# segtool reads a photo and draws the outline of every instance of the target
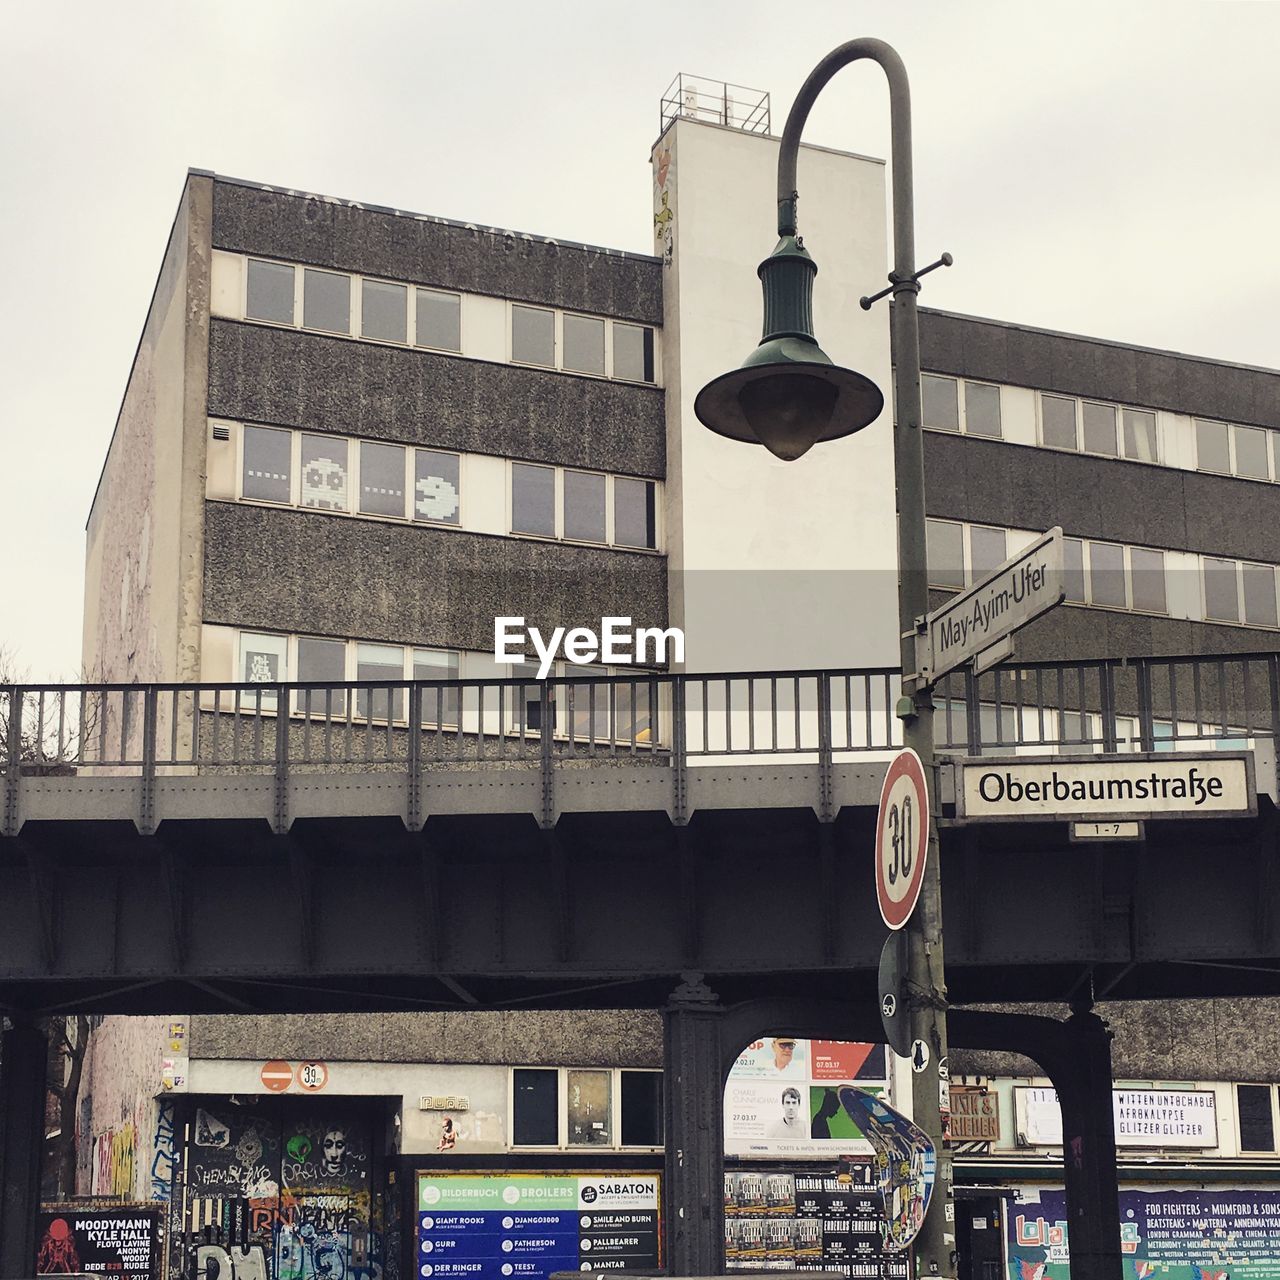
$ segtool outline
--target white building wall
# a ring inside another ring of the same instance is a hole
[[[671,571],[671,622],[685,627],[687,671],[897,664],[896,535],[890,415],[887,410],[868,429],[846,440],[820,445],[798,462],[782,463],[761,447],[721,439],[699,424],[692,410],[696,393],[711,379],[737,366],[761,339],[762,302],[756,267],[775,246],[777,139],[682,119],[674,123],[654,148],[655,225],[660,253],[666,253],[663,354],[668,416],[667,544]],[[891,371],[887,305],[863,313],[856,300],[884,282],[888,262],[884,167],[881,161],[805,146],[799,157],[800,231],[818,266],[814,306],[817,338],[829,356],[870,376],[889,397]]]

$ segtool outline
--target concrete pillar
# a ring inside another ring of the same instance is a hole
[[[665,1172],[663,1182],[663,1214],[666,1236],[665,1269],[674,1276],[715,1275],[723,1272],[723,1082],[721,1072],[721,1029],[724,1011],[713,992],[703,984],[701,974],[688,973],[664,1010],[664,1070]]]
[[[36,1249],[35,1230],[40,1194],[47,1065],[47,1039],[36,1026],[18,1024],[4,1031],[0,1043],[0,1280],[34,1275]]]

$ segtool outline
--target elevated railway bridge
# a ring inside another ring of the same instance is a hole
[[[0,688],[3,818],[0,828],[0,1002],[10,1022],[0,1060],[4,1130],[0,1276],[25,1272],[43,1111],[44,1047],[32,1020],[45,1013],[652,1007],[666,1017],[667,1255],[679,1274],[719,1270],[722,1079],[742,1045],[766,1031],[878,1040],[876,969],[885,934],[874,899],[872,840],[882,774],[899,738],[893,670],[697,674],[638,673],[545,680],[216,685],[98,685]],[[1090,999],[1280,992],[1280,914],[1275,907],[1280,656],[1259,654],[1045,664],[949,676],[937,688],[942,871],[953,1045],[1015,1049],[1039,1061],[1060,1090],[1066,1133],[1084,1155],[1067,1173],[1075,1280],[1119,1277],[1108,1039]],[[1249,803],[1226,815],[1148,814],[1120,840],[1075,841],[1071,823],[1050,812],[1015,822],[969,818],[956,805],[962,762],[1039,757],[1166,761],[1178,753],[1222,753],[1248,762]],[[1069,1000],[1077,1011],[1067,1022],[966,1010],[966,1004]]]

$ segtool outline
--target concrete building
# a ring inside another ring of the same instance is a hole
[[[626,616],[637,626],[684,629],[689,672],[895,665],[897,658],[892,456],[887,420],[790,464],[710,435],[692,417],[693,395],[758,341],[759,292],[751,269],[771,248],[776,138],[677,108],[654,147],[654,253],[594,248],[192,172],[188,177],[88,523],[84,668],[104,680],[173,682],[393,681],[534,675],[531,665],[496,660],[494,619],[519,616],[544,631]],[[649,1015],[449,1013],[283,1019],[185,1017],[105,1022],[95,1037],[80,1130],[83,1191],[166,1203],[169,1274],[260,1280],[427,1275],[416,1236],[417,1175],[450,1172],[653,1178],[661,1168],[661,1025]],[[1280,373],[924,309],[921,323],[932,580],[940,601],[1058,523],[1068,536],[1068,603],[1018,637],[1022,660],[1277,650],[1280,543]],[[887,259],[883,162],[809,146],[801,150],[802,229],[820,267],[814,311],[824,349],[890,386],[889,313],[854,305],[882,279]],[[1142,1149],[1171,1179],[1252,1187],[1278,1172],[1273,1056],[1239,1057],[1224,1039],[1205,1054],[1197,1029],[1155,1040],[1141,1031],[1169,1014],[1149,1009],[1124,1045],[1123,1078],[1137,1084],[1207,1082],[1221,1127],[1195,1163],[1176,1145]],[[974,1182],[1053,1182],[1052,1124],[1026,1129],[1038,1082],[1024,1064],[956,1061],[1006,1126],[961,1171]],[[357,719],[403,722],[404,704],[375,688],[352,698]],[[534,685],[512,696],[509,725],[541,714]],[[611,713],[616,734],[647,733],[636,706]],[[976,1217],[995,1214],[989,1239],[1005,1237],[996,1193]],[[991,704],[979,710],[997,726],[1018,708]],[[431,723],[457,724],[445,695]],[[557,674],[603,670],[558,658]],[[1136,727],[1122,712],[1116,735],[1131,744]],[[809,1155],[787,1167],[826,1167],[830,1157]]]

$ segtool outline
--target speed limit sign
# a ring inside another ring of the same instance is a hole
[[[897,755],[888,767],[881,794],[876,831],[876,885],[879,910],[887,926],[895,930],[902,928],[910,917],[918,899],[923,882],[929,831],[929,814],[927,788],[922,762],[914,751],[907,747]]]

